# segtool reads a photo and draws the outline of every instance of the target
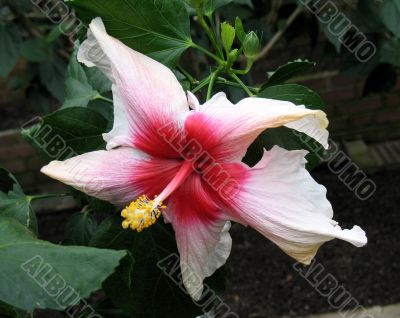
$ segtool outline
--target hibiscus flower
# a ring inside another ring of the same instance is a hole
[[[326,114],[321,111],[308,109],[288,102],[259,98],[246,98],[233,105],[223,93],[218,93],[202,106],[192,93],[185,93],[173,73],[159,62],[131,49],[118,40],[108,35],[101,19],[97,18],[91,22],[87,40],[79,48],[78,60],[89,67],[97,67],[111,80],[114,103],[114,125],[112,130],[104,135],[108,150],[90,152],[64,161],[54,161],[41,169],[43,173],[88,194],[122,207],[122,227],[140,232],[153,224],[162,215],[164,220],[171,223],[175,232],[180,258],[183,282],[190,295],[197,300],[201,297],[204,279],[225,263],[231,251],[230,220],[252,227],[276,244],[286,253],[298,261],[308,265],[322,244],[335,238],[346,240],[356,246],[363,246],[367,241],[364,231],[356,225],[350,230],[344,230],[334,221],[332,208],[326,197],[326,189],[313,180],[305,168],[307,151],[288,151],[276,146],[263,154],[262,160],[252,168],[241,162],[250,144],[266,129],[285,126],[308,135],[326,147],[328,138]]]

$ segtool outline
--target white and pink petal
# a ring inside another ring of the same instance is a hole
[[[169,151],[168,145],[162,138],[156,134],[158,127],[173,123],[179,127],[188,111],[188,102],[185,94],[180,84],[170,69],[158,62],[128,47],[118,40],[108,35],[101,19],[97,18],[91,22],[87,40],[83,42],[78,53],[78,60],[90,67],[96,66],[116,85],[113,89],[114,99],[116,103],[114,128],[106,137],[109,149],[121,145],[125,147],[127,139],[133,145],[147,152],[157,148],[161,144]]]
[[[230,254],[232,242],[229,232],[230,224],[225,215],[221,213],[219,196],[212,189],[209,185],[205,184],[200,175],[194,174],[187,179],[176,192],[171,195],[167,202],[168,209],[164,213],[164,218],[171,223],[174,229],[178,248],[180,256],[180,262],[183,282],[186,289],[192,298],[196,300],[200,299],[204,287],[203,282],[205,278],[210,276],[225,263]]]
[[[118,148],[118,149],[107,151],[102,150],[87,153],[62,161],[53,161],[41,169],[41,172],[52,178],[57,180],[87,194],[113,203],[119,205],[125,205],[131,201],[136,196],[140,195],[141,189],[138,189],[135,185],[133,172],[136,166],[147,159],[144,154],[131,148]]]
[[[351,230],[343,229],[332,219],[333,215],[332,207],[326,197],[326,189],[313,180],[305,167],[305,151],[288,151],[276,146],[270,151],[266,151],[263,158],[255,167],[250,170],[249,176],[238,195],[231,202],[232,217],[241,223],[252,227],[279,246],[283,251],[300,262],[309,264],[322,244],[336,238],[344,240],[358,247],[365,245],[367,241],[365,233],[360,227],[354,226]]]
[[[132,146],[133,138],[129,130],[129,125],[128,118],[126,114],[125,107],[118,89],[114,83],[112,86],[113,99],[114,111],[114,121],[112,130],[107,133],[103,133],[103,138],[106,142],[107,151],[108,150],[115,148],[119,146],[123,146],[127,147]]]
[[[219,93],[205,104],[199,107],[197,112],[193,112],[186,118],[185,127],[191,137],[198,140],[206,145],[208,151],[213,153],[219,160],[230,161],[232,160],[239,161],[243,158],[249,146],[257,137],[260,133],[269,128],[274,128],[282,126],[286,126],[306,134],[318,141],[326,148],[328,147],[328,133],[326,129],[328,122],[325,113],[319,110],[313,110],[307,109],[303,106],[297,106],[290,102],[261,98],[245,98],[235,105],[229,102],[224,93]]]
[[[201,222],[201,219],[193,220],[189,223],[181,222],[183,220],[175,219],[172,223],[175,231],[176,239],[180,257],[180,262],[183,284],[190,295],[195,301],[201,298],[204,287],[203,282],[205,278],[210,276],[225,263],[230,254],[232,244],[232,240],[229,233],[230,225],[230,221],[218,220],[208,223]]]
[[[151,158],[142,152],[126,147],[122,147],[107,151],[102,150],[87,153],[62,161],[53,161],[41,169],[41,172],[52,178],[60,181],[74,188],[87,194],[112,203],[118,206],[125,206],[144,193],[149,197],[153,197],[161,191],[172,179],[179,169],[180,162],[173,160]]]

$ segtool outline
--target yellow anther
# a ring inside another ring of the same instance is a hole
[[[125,229],[127,229],[129,226],[129,222],[126,220],[125,219],[122,223],[122,227]]]
[[[124,209],[123,211],[122,209],[121,216],[125,218],[128,216],[128,212],[127,209]]]
[[[149,200],[146,195],[141,195],[137,200],[130,203],[126,208],[121,211],[121,216],[125,219],[122,223],[122,227],[125,229],[130,228],[139,232],[140,232],[144,229],[149,227],[155,223],[161,214],[161,210],[167,207],[161,203],[163,202],[157,202],[153,200]]]

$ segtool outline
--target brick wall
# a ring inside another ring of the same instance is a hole
[[[320,93],[327,105],[326,111],[330,121],[330,130],[332,137],[338,139],[345,138],[360,137],[368,142],[373,142],[400,138],[400,81],[391,92],[383,94],[372,94],[362,98],[362,91],[365,81],[365,77],[346,77],[342,75],[335,75],[323,79],[304,81],[304,84]]]
[[[317,66],[308,74],[292,80],[295,83],[302,84],[311,88],[321,95],[326,104],[326,110],[330,123],[329,129],[332,137],[339,141],[355,137],[359,137],[367,142],[375,142],[400,138],[400,79],[397,84],[389,93],[373,94],[363,97],[362,94],[367,75],[344,75],[337,70],[343,68],[343,61],[334,51],[324,36],[320,33],[316,44],[312,48],[310,38],[305,35],[291,37],[288,29],[289,38],[281,39],[276,46],[264,60],[257,65],[252,74],[255,83],[261,83],[265,81],[266,73],[274,70],[281,65],[298,58],[307,59],[317,62]],[[357,67],[363,65],[352,64]],[[400,72],[397,77],[400,78]]]

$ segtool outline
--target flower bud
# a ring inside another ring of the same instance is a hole
[[[246,35],[243,45],[243,50],[246,57],[251,58],[255,57],[258,54],[260,46],[260,42],[258,36],[253,30]]]
[[[237,49],[235,49],[231,51],[228,55],[228,62],[232,65],[237,59],[239,55],[239,50]]]

